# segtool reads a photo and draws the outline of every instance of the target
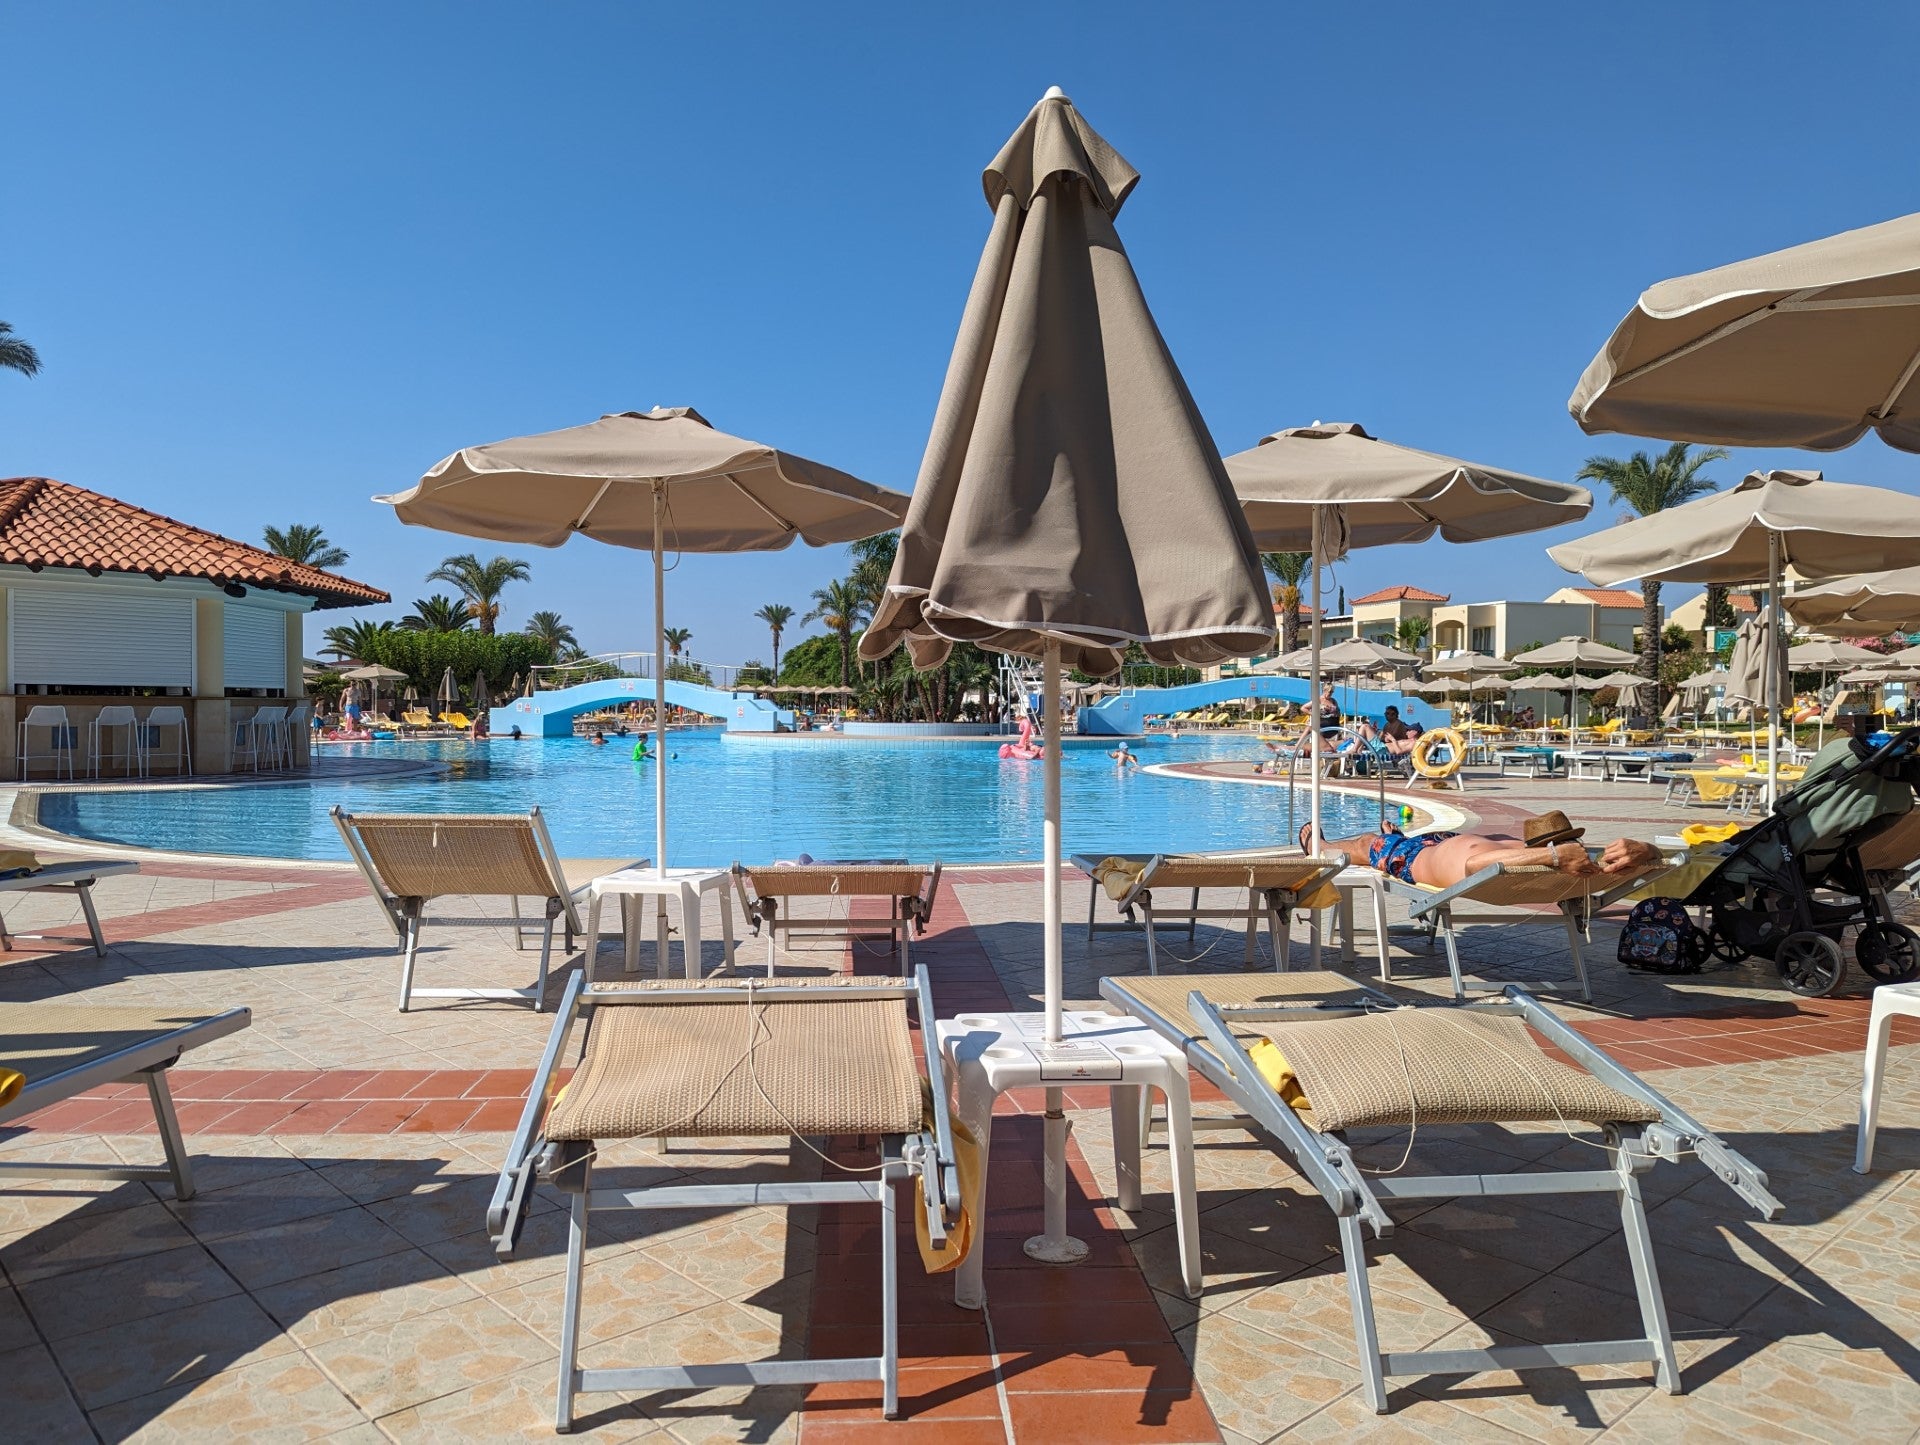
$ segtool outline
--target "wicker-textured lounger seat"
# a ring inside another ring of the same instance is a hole
[[[25,1077],[17,1093],[0,1107],[0,1126],[104,1084],[135,1080],[146,1084],[166,1158],[164,1167],[27,1162],[10,1157],[0,1164],[0,1179],[72,1176],[117,1179],[170,1179],[176,1198],[187,1199],[194,1193],[190,1167],[164,1073],[186,1052],[251,1025],[251,1011],[240,1007],[211,1015],[133,1006],[101,1005],[55,1000],[0,1004],[0,1067]]]
[[[1246,927],[1244,962],[1254,963],[1259,926],[1264,915],[1277,967],[1284,967],[1290,942],[1289,918],[1296,908],[1317,908],[1332,901],[1332,882],[1345,865],[1345,858],[1264,853],[1232,855],[1157,855],[1142,859],[1121,854],[1083,867],[1114,901],[1127,927],[1138,927],[1144,936],[1150,974],[1159,973],[1156,930],[1173,920],[1186,921],[1191,939],[1194,921],[1203,918],[1244,920]],[[1237,907],[1202,907],[1201,890],[1231,890],[1244,896],[1245,902]],[[1094,930],[1090,900],[1089,933]],[[1186,901],[1172,895],[1188,893]]]
[[[1407,901],[1411,920],[1426,927],[1429,948],[1436,935],[1444,942],[1455,998],[1465,999],[1469,993],[1460,962],[1454,914],[1455,905],[1464,902],[1492,908],[1556,907],[1562,915],[1574,970],[1573,979],[1533,981],[1531,987],[1560,982],[1575,982],[1584,1001],[1592,1001],[1592,992],[1581,944],[1584,926],[1589,916],[1635,890],[1672,865],[1657,861],[1626,873],[1574,875],[1546,866],[1493,864],[1442,890],[1382,874],[1388,892]]]
[[[781,936],[828,938],[856,941],[886,938],[898,955],[903,977],[912,973],[910,936],[926,933],[938,890],[941,864],[922,866],[890,861],[821,863],[749,867],[735,862],[732,871],[741,906],[755,935],[765,928],[768,939],[767,973],[772,976]],[[855,898],[885,899],[889,906],[888,918],[853,917],[850,906],[837,918],[831,905],[823,916],[795,916],[790,904],[799,898],[833,900],[835,906],[846,906]]]
[[[488,1229],[503,1257],[512,1254],[536,1179],[545,1179],[570,1197],[570,1233],[560,1345],[557,1429],[572,1428],[575,1395],[589,1391],[639,1392],[867,1380],[881,1383],[885,1414],[897,1412],[898,1347],[896,1183],[917,1181],[929,1242],[942,1248],[961,1215],[958,1161],[940,1050],[927,1049],[925,1076],[916,1060],[908,1011],[912,1002],[923,1028],[932,1028],[931,986],[924,966],[911,978],[848,977],[767,982],[732,979],[645,981],[589,988],[578,974],[570,980],[489,1208]],[[790,1207],[827,1203],[873,1203],[880,1209],[880,1353],[870,1357],[578,1369],[583,1269],[591,1215],[614,1209]],[[880,1166],[778,1182],[723,1183],[712,1173],[701,1181],[633,1189],[595,1187],[593,1177],[599,1144],[625,1138],[756,1138],[835,1134],[879,1136]],[[585,1028],[577,1070],[563,1088],[558,1081],[574,1025]]]
[[[1582,1038],[1525,991],[1509,987],[1503,999],[1408,1007],[1338,974],[1304,973],[1267,978],[1200,974],[1184,979],[1104,979],[1100,991],[1109,1002],[1183,1048],[1190,1065],[1239,1107],[1242,1120],[1282,1148],[1336,1216],[1365,1394],[1375,1411],[1387,1410],[1387,1377],[1651,1362],[1661,1388],[1677,1394],[1682,1384],[1637,1178],[1659,1161],[1695,1156],[1766,1219],[1782,1212],[1763,1173],[1681,1109]],[[1383,1238],[1395,1228],[1385,1202],[1513,1195],[1544,1202],[1558,1194],[1614,1195],[1642,1317],[1641,1337],[1394,1353],[1380,1350],[1365,1256],[1365,1229]],[[1418,1158],[1423,1127],[1507,1123],[1601,1126],[1592,1168],[1556,1170],[1517,1165],[1513,1173],[1453,1175],[1361,1168],[1346,1131],[1380,1127],[1409,1130],[1408,1162]],[[1544,1052],[1540,1037],[1573,1061],[1564,1064]],[[1168,996],[1181,984],[1188,990],[1184,1000]]]

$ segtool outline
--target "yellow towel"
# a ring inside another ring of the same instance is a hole
[[[1282,1051],[1271,1041],[1263,1038],[1254,1042],[1248,1051],[1250,1058],[1261,1075],[1274,1089],[1281,1099],[1297,1112],[1304,1114],[1310,1112],[1311,1106]]]
[[[0,876],[18,872],[30,873],[39,871],[42,866],[34,853],[25,850],[11,849],[0,849]]]
[[[1742,825],[1735,823],[1712,825],[1696,823],[1687,825],[1680,830],[1679,836],[1689,847],[1693,847],[1727,841],[1742,831]]]
[[[1096,865],[1089,875],[1107,891],[1109,898],[1117,901],[1125,896],[1144,872],[1146,863],[1109,856]]]
[[[973,1247],[981,1181],[979,1145],[969,1129],[956,1118],[953,1122],[956,1163],[961,1202],[958,1220],[948,1231],[943,1245],[936,1247],[931,1243],[925,1193],[919,1189],[914,1190],[916,1239],[925,1270],[931,1274],[950,1272],[964,1261]],[[929,1120],[931,1116],[931,1096],[928,1090],[926,1101]]]
[[[19,1093],[25,1084],[25,1076],[19,1072],[0,1066],[0,1106],[8,1105]]]
[[[1687,770],[1688,775],[1692,778],[1701,801],[1711,803],[1727,801],[1733,797],[1740,782],[1744,780],[1744,775],[1736,774],[1731,775],[1710,770]]]

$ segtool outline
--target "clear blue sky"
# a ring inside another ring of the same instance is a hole
[[[0,4],[9,109],[0,161],[0,314],[43,351],[41,378],[0,374],[0,474],[51,474],[253,541],[267,523],[316,522],[353,554],[346,571],[411,601],[434,562],[468,543],[399,524],[369,496],[403,487],[455,447],[657,404],[694,404],[719,425],[904,490],[912,483],[963,298],[989,219],[977,176],[1032,102],[1056,82],[1144,175],[1120,222],[1154,310],[1223,451],[1313,418],[1360,420],[1379,436],[1559,478],[1629,439],[1584,439],[1563,411],[1572,382],[1640,289],[1654,281],[1920,208],[1908,152],[1920,11],[1899,5],[1197,5],[87,4]],[[728,662],[768,653],[752,611],[769,600],[795,605],[844,566],[844,554],[799,548],[767,557],[687,557],[670,578],[669,622],[693,629],[695,655]],[[505,621],[557,607],[593,650],[638,646],[652,631],[642,556],[578,542],[558,553],[529,549],[534,582],[509,593]],[[1563,581],[1538,536],[1500,544],[1359,552],[1339,574],[1350,593],[1408,580],[1468,599],[1542,596]],[[1870,440],[1840,454],[1749,453],[1721,467],[1816,464],[1838,479],[1914,487],[1920,463]]]

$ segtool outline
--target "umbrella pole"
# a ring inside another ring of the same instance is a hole
[[[652,498],[655,629],[655,754],[654,763],[656,816],[655,839],[655,876],[664,877],[667,869],[667,857],[665,712],[666,700],[664,616],[663,512],[665,501],[665,484],[657,481],[653,484]]]
[[[1060,719],[1060,644],[1049,638],[1045,645],[1042,683],[1044,810],[1043,835],[1043,946],[1045,1044],[1058,1044],[1062,1039],[1063,983],[1061,908],[1061,776],[1063,741]],[[1075,1264],[1088,1257],[1088,1245],[1066,1233],[1067,1133],[1063,1088],[1051,1086],[1046,1089],[1044,1125],[1043,1210],[1044,1233],[1026,1240],[1023,1251],[1031,1258],[1053,1264]]]
[[[1312,576],[1310,594],[1310,684],[1308,733],[1310,762],[1309,853],[1316,856],[1323,852],[1321,830],[1321,752],[1323,744],[1322,719],[1320,708],[1321,685],[1322,621],[1322,577],[1323,507],[1317,505],[1312,508],[1311,536],[1310,540]]]
[[[1770,625],[1766,661],[1766,682],[1765,687],[1768,731],[1767,750],[1767,801],[1770,812],[1776,804],[1778,797],[1778,727],[1781,653],[1784,640],[1781,600],[1782,568],[1780,533],[1769,530],[1769,575],[1768,606]]]

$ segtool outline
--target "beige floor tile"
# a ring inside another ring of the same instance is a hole
[[[0,1241],[0,1265],[16,1286],[60,1274],[90,1269],[193,1244],[190,1233],[165,1207],[149,1198],[129,1208],[102,1209],[90,1206]]]
[[[195,1304],[240,1293],[242,1287],[197,1243],[178,1248],[119,1260],[91,1268],[27,1282],[19,1292],[41,1333],[49,1340],[58,1340]]]
[[[52,1342],[52,1349],[84,1405],[91,1410],[211,1376],[250,1363],[297,1351],[295,1343],[247,1296],[234,1295]]]
[[[1614,1424],[1653,1390],[1653,1365],[1638,1366],[1586,1366],[1517,1372],[1495,1371],[1465,1376],[1428,1376],[1391,1382],[1420,1396],[1446,1404],[1474,1418],[1546,1442],[1567,1442],[1593,1439]],[[1467,1349],[1517,1343],[1513,1336],[1492,1336],[1478,1326],[1468,1323],[1435,1343],[1435,1349]]]
[[[408,1249],[406,1240],[366,1210],[349,1206],[213,1241],[209,1247],[222,1264],[252,1290]]]
[[[1488,1442],[1492,1445],[1518,1445],[1528,1437],[1503,1429],[1500,1425],[1442,1403],[1420,1397],[1389,1383],[1390,1414],[1375,1414],[1359,1392],[1348,1393],[1279,1437],[1288,1441],[1365,1441],[1372,1445],[1412,1445],[1416,1442],[1467,1440]]]
[[[717,1296],[641,1251],[629,1251],[604,1260],[590,1260],[583,1271],[581,1337],[587,1343],[615,1339],[663,1320],[714,1304]],[[495,1303],[558,1349],[563,1300],[563,1275],[555,1275],[491,1295]]]
[[[362,1327],[356,1333],[315,1346],[308,1353],[365,1413],[376,1418],[494,1379],[551,1357],[552,1348],[486,1299],[475,1299],[427,1314]]]
[[[386,1437],[403,1445],[432,1445],[436,1442],[458,1445],[477,1440],[520,1440],[543,1443],[554,1440],[556,1371],[550,1363],[520,1370],[388,1415],[378,1422]],[[575,1425],[570,1438],[604,1441],[621,1441],[661,1435],[664,1429],[615,1396],[596,1394],[576,1397]]]
[[[251,1179],[228,1188],[200,1193],[185,1201],[166,1199],[165,1204],[200,1240],[212,1242],[238,1236],[250,1236],[312,1217],[351,1207],[352,1201],[316,1171],[307,1169],[298,1172]]]
[[[4,1404],[6,1432],[10,1438],[22,1441],[85,1441],[94,1438],[81,1409],[63,1375],[44,1345],[35,1344],[0,1354],[0,1381],[4,1381]]]
[[[1177,1333],[1176,1339],[1193,1364],[1195,1377],[1219,1425],[1262,1441],[1300,1422],[1354,1387],[1359,1377],[1354,1368],[1226,1315],[1210,1315]]]
[[[196,1444],[221,1441],[250,1442],[308,1441],[337,1438],[341,1430],[372,1428],[370,1423],[309,1359],[297,1354],[270,1359],[96,1411],[93,1424],[108,1441]]]
[[[256,1290],[254,1297],[304,1349],[368,1329],[423,1315],[477,1298],[479,1293],[420,1250],[408,1249]]]

